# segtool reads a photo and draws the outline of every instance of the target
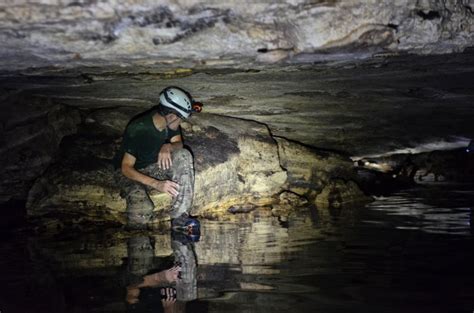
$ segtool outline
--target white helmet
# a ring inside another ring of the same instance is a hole
[[[165,108],[169,109],[175,113],[181,118],[186,119],[191,115],[193,109],[192,108],[193,101],[191,97],[187,92],[180,88],[171,86],[166,88],[161,92],[159,97],[160,103]]]

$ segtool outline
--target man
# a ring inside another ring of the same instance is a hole
[[[182,226],[187,220],[192,203],[194,184],[194,171],[191,153],[183,147],[180,126],[181,122],[189,117],[193,111],[200,112],[202,104],[195,102],[185,90],[177,87],[167,87],[160,94],[159,98],[160,102],[158,107],[142,114],[131,121],[125,131],[121,147],[115,158],[116,174],[118,182],[126,198],[128,226],[133,229],[144,229],[152,217],[154,205],[148,194],[149,190],[154,189],[168,194],[174,198],[169,212],[172,219],[172,226]]]

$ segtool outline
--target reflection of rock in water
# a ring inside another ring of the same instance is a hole
[[[221,290],[263,290],[269,287],[260,282],[258,278],[279,273],[278,265],[288,259],[293,254],[305,248],[302,243],[325,237],[334,230],[332,220],[313,216],[308,208],[301,207],[288,215],[286,224],[282,226],[280,219],[273,216],[257,212],[235,215],[233,220],[222,222],[202,220],[201,228],[202,234],[201,240],[195,247],[195,253],[186,245],[170,241],[170,235],[166,231],[161,235],[158,229],[153,233],[135,238],[128,233],[123,233],[111,230],[93,234],[78,234],[49,238],[40,236],[31,240],[31,244],[35,246],[40,255],[58,272],[54,274],[66,278],[80,279],[95,273],[102,277],[110,277],[94,288],[113,289],[117,274],[124,265],[124,259],[137,277],[148,271],[169,266],[175,258],[190,267],[189,276],[184,272],[184,285],[176,287],[182,300],[190,300],[200,296],[216,296]],[[342,210],[338,220],[351,219],[347,210]],[[199,264],[196,272],[195,263]],[[193,270],[197,275],[191,275]]]
[[[474,208],[470,208],[470,224],[471,234],[474,234]]]
[[[400,187],[415,183],[432,182],[474,182],[474,154],[467,152],[465,147],[451,150],[439,150],[414,154],[398,154],[365,160],[358,161],[362,166],[358,168],[362,175],[359,175],[363,188],[378,181],[381,187],[387,187],[396,186]],[[374,166],[389,165],[389,168],[384,170],[371,170]],[[368,177],[369,173],[373,177]]]
[[[138,282],[142,280],[143,276],[149,273],[154,267],[154,257],[155,259],[153,243],[151,238],[147,236],[141,236],[139,237],[133,237],[128,240],[127,247],[128,260],[127,263],[127,271],[131,278],[129,284],[133,284]]]
[[[312,218],[308,208],[301,208],[300,211],[291,213],[288,217],[287,227],[283,227],[278,217],[264,217],[247,214],[238,216],[233,220],[223,222],[203,220],[201,225],[203,236],[195,248],[199,265],[219,264],[248,265],[271,265],[281,261],[293,241],[319,235],[322,229],[314,227],[314,223],[319,221]],[[59,266],[58,270],[104,268],[110,266],[120,266],[128,253],[127,246],[129,234],[111,231],[101,234],[76,235],[78,239],[56,237],[54,242],[51,237],[38,238],[32,241],[41,248],[42,253]],[[154,255],[161,258],[173,255],[172,245],[168,234],[150,234],[154,243]],[[350,219],[350,213],[358,210],[342,210],[339,219]]]
[[[414,160],[418,165],[418,170],[416,173],[415,180],[419,182],[436,182],[440,181],[455,182],[474,182],[474,155],[470,153],[467,153],[465,149],[455,149],[457,150],[441,151],[435,151],[418,155]]]
[[[0,311],[17,312],[43,312],[60,313],[65,312],[67,306],[66,301],[66,292],[63,281],[56,271],[56,268],[33,246],[25,247],[22,239],[20,243],[12,237],[8,241],[0,243],[0,252],[2,256],[0,263],[2,270],[2,275],[0,275]]]

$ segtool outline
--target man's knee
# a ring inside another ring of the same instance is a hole
[[[193,158],[191,153],[189,150],[182,148],[183,149],[179,149],[173,152],[172,159],[173,157],[173,163],[175,162],[187,164],[192,164],[193,160]]]

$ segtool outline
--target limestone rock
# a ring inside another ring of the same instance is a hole
[[[278,62],[286,57],[286,50],[296,54],[345,50],[356,57],[362,53],[371,54],[378,51],[406,51],[418,53],[445,53],[459,51],[474,44],[473,32],[472,3],[464,0],[382,1],[342,0],[328,1],[291,0],[274,2],[246,2],[244,6],[238,1],[217,2],[211,1],[146,1],[122,0],[119,4],[114,1],[66,1],[45,0],[41,1],[7,1],[0,4],[0,37],[2,41],[0,68],[17,69],[35,65],[108,64],[127,63],[144,64],[151,63],[196,65],[204,62],[208,65],[227,66],[255,60],[259,62]]]
[[[335,179],[325,186],[321,192],[316,196],[315,203],[318,209],[339,208],[355,203],[359,202],[368,201],[368,197],[364,195],[355,182],[351,181],[345,181],[341,179]]]
[[[242,213],[248,213],[254,211],[256,208],[256,206],[251,204],[244,204],[242,205],[234,205],[228,208],[228,212],[233,214]]]
[[[281,191],[288,175],[280,166],[276,143],[271,136],[266,126],[258,123],[213,115],[202,114],[191,119],[192,129],[200,129],[184,134],[186,143],[194,153],[196,169],[194,211],[203,214],[214,214],[218,212],[223,212],[232,205],[249,203],[259,206],[266,205],[274,201],[273,196]]]
[[[394,154],[372,158],[364,159],[359,161],[366,169],[371,168],[376,169],[378,173],[383,173],[392,177],[412,184],[416,183],[431,182],[472,182],[474,179],[474,156],[472,152],[468,152],[466,147],[457,149],[441,150],[436,150],[428,152],[401,154]]]
[[[275,204],[272,205],[271,212],[273,216],[278,217],[280,221],[287,221],[290,215],[295,212],[303,210],[307,210],[309,206],[309,201],[304,197],[289,191],[283,191],[279,196],[279,201]]]
[[[195,185],[195,193],[192,214],[203,216],[220,216],[228,214],[229,208],[234,208],[235,213],[241,208],[252,208],[239,210],[247,212],[255,210],[254,215],[284,215],[284,211],[306,205],[308,199],[313,199],[324,190],[325,186],[337,178],[350,179],[353,175],[352,163],[334,153],[319,153],[295,143],[279,138],[275,141],[266,126],[255,122],[209,114],[202,114],[193,117],[182,126],[186,146],[193,152],[196,172]],[[120,132],[109,125],[108,118],[101,120],[97,112],[94,119],[95,123],[88,122],[81,129],[77,135],[69,137],[63,144],[58,163],[50,167],[43,177],[37,180],[29,194],[27,206],[29,217],[54,220],[60,217],[63,224],[91,221],[98,222],[124,223],[125,202],[114,183],[111,151],[118,150]],[[167,218],[166,210],[172,200],[167,195],[154,192],[150,195],[154,202],[157,215],[161,218]],[[332,189],[342,188],[339,192],[344,195],[344,199],[355,198],[359,196],[357,188],[348,189],[344,186],[336,185]],[[118,125],[126,125],[123,121],[130,112],[126,110],[109,116],[110,120],[122,116],[114,122]],[[275,204],[273,210],[257,208]]]
[[[294,193],[293,193],[287,191],[283,192],[279,195],[279,204],[282,205],[296,207],[302,206],[307,204],[308,203],[307,199],[304,198]]]
[[[275,201],[274,195],[279,194],[288,175],[280,166],[276,143],[271,137],[266,127],[257,123],[231,118],[203,114],[198,117],[192,118],[189,122],[191,126],[183,129],[186,144],[194,154],[196,171],[194,204],[193,215],[210,215],[224,213],[229,206],[249,203],[258,206],[266,205]],[[113,169],[110,163],[111,156],[105,151],[115,151],[119,143],[111,137],[96,135],[96,141],[82,135],[71,137],[72,142],[64,144],[60,162],[48,170],[43,177],[36,182],[29,194],[27,206],[30,217],[52,217],[62,215],[73,223],[87,220],[124,223],[125,201],[121,198],[118,190],[113,181]],[[160,216],[166,216],[166,211],[171,199],[166,194],[152,193],[151,197],[155,204],[155,209]]]
[[[296,195],[289,195],[281,196],[281,203],[285,206],[289,205],[293,208],[302,202],[294,196],[297,195],[303,196],[315,204],[321,214],[327,214],[330,207],[341,207],[349,204],[353,205],[357,203],[369,202],[371,199],[364,194],[356,183],[357,179],[352,163],[349,159],[335,153],[324,151],[318,151],[295,143],[282,138],[277,138],[279,149],[280,160],[283,168],[287,169],[288,177],[286,188]],[[277,216],[282,216],[286,218],[288,214],[288,210],[282,209],[281,205],[275,205],[272,213]]]
[[[120,136],[124,131],[129,121],[130,117],[138,114],[143,109],[139,108],[123,107],[119,109],[113,108],[109,109],[105,109],[94,111],[86,117],[85,124],[89,127],[93,127],[96,133],[98,133],[102,136],[106,135],[116,137]],[[92,131],[90,130],[87,132],[92,133]]]
[[[44,99],[19,96],[14,96],[2,102],[1,115],[1,122],[3,126],[0,153],[0,162],[4,165],[0,174],[0,203],[15,199],[24,199],[33,181],[43,173],[54,160],[58,154],[60,142],[64,137],[75,133],[80,120],[79,112],[61,105],[54,104]]]
[[[282,138],[276,138],[278,144],[280,160],[282,167],[286,169],[288,173],[288,178],[286,186],[288,190],[298,195],[307,197],[309,199],[313,199],[322,192],[324,188],[334,180],[339,178],[349,180],[355,180],[355,174],[352,162],[347,158],[335,153],[324,151],[317,151]]]

